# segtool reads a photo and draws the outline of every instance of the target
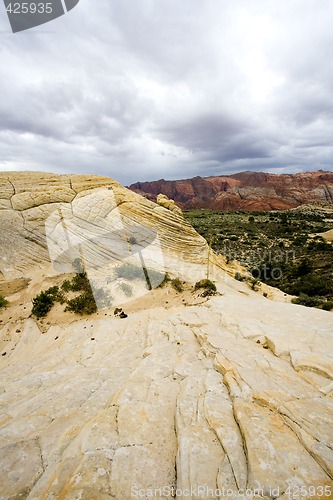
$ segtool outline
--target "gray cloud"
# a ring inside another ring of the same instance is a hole
[[[0,8],[0,166],[2,170],[21,169],[108,174],[126,184],[137,180],[188,177],[196,175],[215,175],[249,169],[276,172],[291,172],[321,168],[332,171],[333,89],[333,62],[331,57],[333,9],[332,0],[296,0],[288,4],[275,0],[246,2],[246,1],[207,0],[203,2],[164,0],[113,0],[100,0],[98,4],[82,0],[74,10],[53,22],[26,32],[11,34],[4,10]]]

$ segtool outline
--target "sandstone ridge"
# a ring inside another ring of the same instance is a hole
[[[179,210],[165,197],[159,197],[159,205],[145,199],[107,178],[80,176],[58,176],[49,174],[7,173],[0,176],[0,198],[5,201],[0,211],[1,257],[0,291],[10,300],[8,308],[0,311],[0,402],[2,410],[0,423],[0,499],[101,499],[164,498],[162,490],[171,494],[178,488],[178,498],[188,498],[188,490],[201,491],[201,498],[286,499],[301,486],[309,498],[320,498],[320,491],[333,492],[332,410],[333,372],[332,313],[290,304],[278,293],[270,292],[271,301],[232,278],[224,260],[211,253],[205,241],[184,220]],[[78,248],[93,272],[121,259],[130,259],[139,253],[149,263],[191,283],[206,276],[207,267],[220,295],[203,299],[167,288],[152,290],[125,305],[128,318],[114,317],[113,308],[105,308],[88,317],[65,316],[61,307],[43,321],[37,321],[30,313],[32,296],[42,289],[58,283],[67,261],[66,241],[76,252]],[[64,228],[68,229],[68,240],[63,238]]]
[[[0,198],[3,202],[0,212],[1,233],[6,236],[0,240],[0,271],[5,278],[33,277],[35,268],[41,268],[50,261],[45,228],[51,224],[58,225],[57,214],[60,210],[65,219],[64,224],[75,223],[76,228],[72,229],[72,235],[79,245],[81,232],[85,232],[85,238],[102,237],[108,232],[118,230],[138,238],[143,231],[146,238],[149,231],[156,233],[163,255],[163,266],[167,271],[172,270],[175,263],[183,262],[185,277],[187,273],[186,268],[188,260],[192,265],[203,265],[207,259],[208,247],[206,241],[184,220],[178,207],[166,197],[162,197],[159,206],[123,187],[115,181],[107,177],[71,175],[57,175],[38,173],[14,173],[0,173]],[[105,251],[108,257],[116,257],[108,247]],[[102,251],[99,256],[94,252],[94,259],[102,258]],[[57,237],[62,237],[58,231]]]

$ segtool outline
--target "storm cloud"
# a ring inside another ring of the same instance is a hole
[[[333,168],[333,60],[330,53],[333,43],[333,4],[331,0],[295,0],[291,2],[252,0],[207,0],[203,1],[183,0],[100,0],[96,2],[81,1],[71,12],[45,25],[20,33],[11,33],[4,6],[0,4],[0,170],[40,170],[58,173],[93,173],[111,176],[125,184],[141,180],[166,179],[225,174],[243,170],[254,170],[280,173]]]

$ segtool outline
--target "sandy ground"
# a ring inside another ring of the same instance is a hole
[[[67,325],[74,324],[84,319],[93,321],[99,319],[114,318],[116,308],[127,314],[127,318],[116,317],[118,321],[130,320],[132,315],[138,312],[163,308],[167,310],[172,308],[193,306],[204,304],[209,301],[209,297],[202,297],[202,292],[194,290],[194,284],[182,281],[183,291],[179,292],[174,289],[169,281],[165,286],[148,291],[137,284],[136,290],[141,296],[132,299],[124,297],[124,301],[107,308],[99,310],[95,313],[90,315],[81,315],[68,311],[64,312],[65,304],[55,303],[50,312],[43,318],[38,319],[34,318],[41,332],[45,333],[53,326],[57,325],[61,327]],[[69,279],[75,275],[56,275],[51,268],[40,267],[34,270],[31,279],[21,278],[8,281],[0,280],[0,291],[7,299],[9,303],[7,307],[0,310],[0,328],[4,326],[0,340],[0,351],[3,356],[9,349],[14,350],[20,338],[25,320],[31,316],[32,299],[41,291],[55,285],[60,286],[65,279]],[[266,299],[281,302],[290,302],[291,298],[279,290],[264,284],[256,287],[254,292],[247,283],[234,280],[229,276],[225,274],[224,281],[218,283],[218,294],[223,295],[225,289],[233,290],[244,296],[256,295],[261,296],[267,294]]]

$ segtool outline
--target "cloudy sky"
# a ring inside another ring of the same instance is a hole
[[[3,2],[0,0],[0,170],[40,170],[58,173],[96,173],[110,176],[125,184],[137,181],[224,174],[247,170],[282,173],[321,169],[333,171],[333,0],[83,0],[69,13],[45,25],[20,33],[11,33]]]

